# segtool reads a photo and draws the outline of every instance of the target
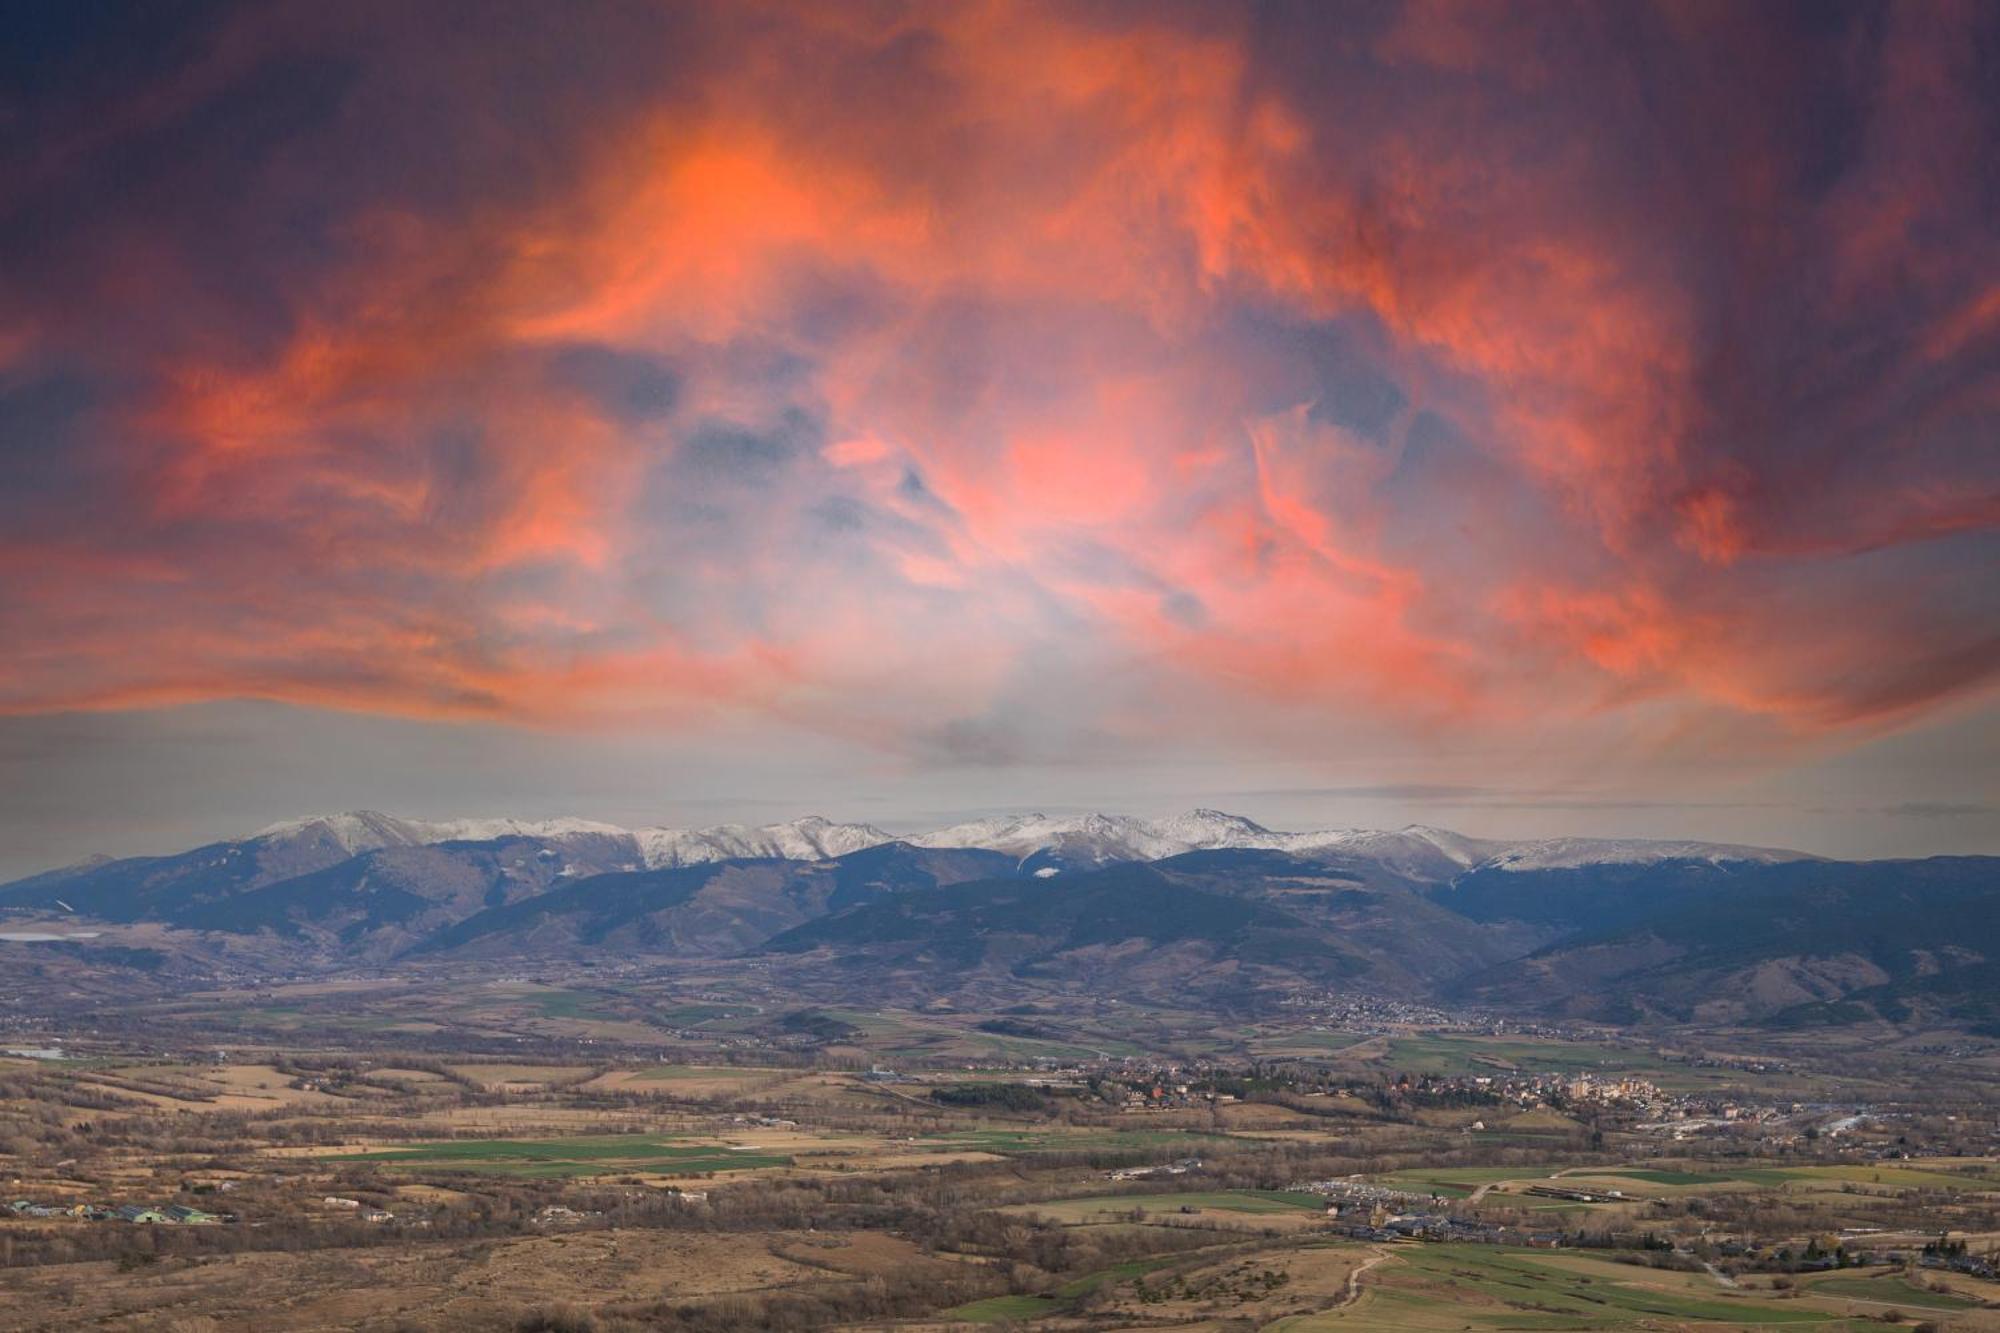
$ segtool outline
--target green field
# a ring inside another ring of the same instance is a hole
[[[1372,1273],[1358,1302],[1343,1309],[1284,1321],[1276,1327],[1292,1333],[1326,1330],[1454,1329],[1589,1330],[1661,1326],[1661,1321],[1725,1324],[1740,1327],[1788,1324],[1824,1324],[1836,1318],[1831,1313],[1742,1296],[1717,1296],[1701,1276],[1660,1272],[1568,1256],[1556,1261],[1543,1252],[1460,1245],[1397,1248],[1392,1261]]]
[[[1953,1292],[1936,1292],[1913,1286],[1896,1273],[1870,1277],[1845,1275],[1813,1280],[1808,1289],[1812,1295],[1833,1296],[1928,1309],[1964,1309],[1976,1307],[1981,1303],[1975,1299]]]
[[[1517,1166],[1477,1166],[1412,1168],[1372,1177],[1373,1181],[1393,1188],[1416,1192],[1434,1192],[1449,1198],[1467,1197],[1482,1185],[1515,1180],[1539,1180],[1552,1176],[1562,1168],[1559,1164]]]
[[[1181,1148],[1194,1155],[1208,1145],[1228,1141],[1228,1136],[1168,1130],[1021,1131],[992,1129],[978,1129],[924,1136],[924,1144],[943,1150],[974,1150],[1006,1155],[1063,1152],[1115,1152]]]
[[[1369,1035],[1344,1032],[1320,1031],[1298,1031],[1262,1037],[1251,1043],[1252,1049],[1261,1054],[1295,1053],[1328,1054],[1350,1050],[1375,1039]]]
[[[782,1077],[798,1072],[757,1067],[682,1065],[659,1065],[646,1067],[636,1071],[636,1078],[646,1081],[669,1081],[748,1080],[757,1078]]]
[[[1131,1261],[1089,1273],[1064,1283],[1051,1295],[1013,1295],[989,1298],[969,1303],[943,1313],[939,1318],[968,1323],[1023,1322],[1062,1312],[1068,1304],[1104,1285],[1136,1278],[1186,1259],[1188,1255],[1169,1255]]]
[[[571,990],[552,990],[531,993],[523,998],[525,1002],[534,1006],[543,1018],[585,1018],[592,1019],[615,1018],[616,1014],[603,1008],[607,997],[600,995]]]
[[[641,1172],[655,1174],[685,1175],[791,1166],[793,1160],[787,1156],[667,1143],[651,1136],[602,1136],[547,1140],[456,1140],[326,1157],[325,1162],[374,1163],[393,1167],[475,1171],[531,1177],[570,1177]]]
[[[1465,1075],[1509,1070],[1555,1073],[1645,1072],[1659,1063],[1639,1053],[1573,1042],[1518,1040],[1440,1035],[1423,1035],[1393,1038],[1375,1063],[1416,1074]]]
[[[1726,1173],[1711,1173],[1653,1169],[1633,1169],[1617,1168],[1591,1171],[1591,1175],[1596,1176],[1632,1179],[1660,1185],[1679,1186],[1700,1185],[1732,1181],[1740,1178]]]
[[[1104,1285],[1136,1278],[1186,1260],[1189,1256],[1184,1253],[1130,1261],[1093,1272],[1072,1280],[1059,1287],[1055,1294],[1060,1298],[1071,1300],[1086,1295]]]
[[[1060,1304],[1048,1297],[1030,1295],[1009,1295],[978,1300],[944,1312],[938,1317],[947,1321],[979,1324],[1026,1321],[1058,1312]]]

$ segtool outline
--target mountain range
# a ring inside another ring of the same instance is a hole
[[[907,836],[813,817],[775,825],[629,829],[584,820],[406,820],[368,811],[287,821],[245,837],[164,856],[97,859],[0,886],[0,918],[146,927],[150,954],[180,968],[245,956],[293,970],[530,960],[544,962],[747,958],[850,998],[916,1002],[961,990],[1005,994],[1044,988],[1246,1006],[1316,986],[1612,1021],[1810,1024],[1872,1022],[2000,1027],[2000,858],[1841,863],[1783,850],[1696,842],[1478,839],[1435,828],[1278,832],[1222,811],[1198,810],[1157,822],[1112,814],[1002,816]],[[130,963],[108,938],[97,959],[108,968]]]
[[[1156,860],[1190,851],[1228,848],[1273,850],[1304,854],[1340,850],[1437,869],[1492,864],[1522,869],[1674,859],[1768,862],[1813,859],[1803,852],[1712,843],[1568,838],[1522,841],[1480,839],[1414,824],[1399,831],[1352,829],[1305,832],[1275,832],[1243,817],[1214,810],[1198,809],[1159,821],[1102,813],[1055,817],[1037,813],[987,818],[902,836],[866,824],[836,823],[819,816],[760,826],[725,824],[692,829],[650,827],[635,829],[580,819],[531,821],[508,818],[418,822],[366,810],[276,823],[231,846],[362,852],[390,847],[526,838],[553,843],[625,843],[637,864],[652,869],[748,858],[819,859],[899,841],[925,848],[972,848],[1004,852],[1023,859],[1040,855],[1071,865]]]

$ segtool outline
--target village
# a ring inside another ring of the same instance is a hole
[[[1359,1098],[1381,1108],[1490,1107],[1498,1114],[1548,1110],[1680,1141],[1702,1135],[1759,1133],[1780,1144],[1839,1137],[1867,1126],[1879,1126],[1894,1115],[1862,1105],[1753,1100],[1710,1093],[1669,1091],[1648,1078],[1630,1074],[1536,1072],[1448,1075],[1391,1073],[1368,1078],[1345,1077],[1305,1065],[1232,1066],[1119,1060],[1086,1065],[1039,1062],[1021,1080],[1025,1086],[1102,1101],[1125,1113],[1170,1112],[1229,1105],[1256,1094],[1298,1100],[1304,1110],[1312,1100],[1342,1097]],[[878,1081],[934,1081],[943,1075],[901,1075],[875,1068],[863,1076]],[[1476,1118],[1466,1127],[1469,1134],[1486,1131],[1486,1121]]]
[[[215,1225],[237,1221],[235,1214],[216,1214],[182,1204],[165,1205],[80,1203],[46,1204],[18,1198],[7,1205],[7,1212],[16,1217],[32,1219],[51,1219],[66,1218],[94,1222],[116,1222],[134,1224],[192,1225]]]

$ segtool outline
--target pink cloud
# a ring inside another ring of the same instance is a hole
[[[1047,708],[1112,670],[1148,699],[1197,681],[1227,714],[1292,718],[1304,740],[1352,715],[1473,728],[1581,718],[1634,702],[1754,716],[1807,735],[1917,715],[1994,679],[1974,621],[1992,610],[1927,542],[1991,534],[1997,486],[1974,438],[1994,421],[1995,294],[1972,282],[1994,250],[1925,245],[1926,228],[1977,232],[1963,171],[1978,107],[1951,25],[1897,19],[1876,60],[1836,93],[1858,108],[1860,148],[1834,186],[1803,186],[1782,125],[1718,147],[1700,115],[1656,127],[1598,72],[1630,57],[1610,18],[1420,5],[1369,35],[1326,15],[1295,35],[1344,71],[1326,82],[1291,78],[1243,13],[1098,15],[1053,4],[894,9],[788,5],[714,11],[683,36],[701,58],[537,144],[561,169],[423,203],[387,189],[342,217],[337,259],[299,265],[270,334],[131,348],[133,390],[92,420],[109,462],[88,485],[128,520],[119,531],[17,541],[0,621],[23,651],[0,668],[0,708],[35,711],[246,695],[380,711],[574,725],[760,710],[893,749],[956,720],[1017,706],[1023,679],[1052,671]],[[89,357],[120,315],[198,286],[173,243],[112,228],[90,234],[109,276],[50,332],[30,317],[0,335],[5,365]],[[1770,278],[1760,307],[1831,332],[1800,355],[1731,347],[1733,268],[1781,241],[1809,258]],[[1848,576],[1833,561],[1888,550],[1921,602],[1910,615],[1861,604],[1817,621]],[[1745,45],[1682,13],[1653,34],[1697,91]],[[190,75],[123,108],[128,136],[200,92]],[[278,211],[302,185],[274,167],[243,204]],[[1651,129],[1662,159],[1684,144],[1692,182],[1629,158]],[[580,348],[639,386],[562,380]],[[232,30],[232,63],[280,39],[263,23]],[[357,111],[346,103],[317,134],[338,149]],[[554,87],[552,115],[593,93]],[[1771,56],[1779,80],[1814,77]]]

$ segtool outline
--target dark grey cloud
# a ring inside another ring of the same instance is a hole
[[[605,415],[627,424],[654,422],[671,414],[681,393],[681,377],[672,366],[660,358],[599,344],[584,343],[565,346],[550,356],[551,372],[559,384],[582,394]]]

